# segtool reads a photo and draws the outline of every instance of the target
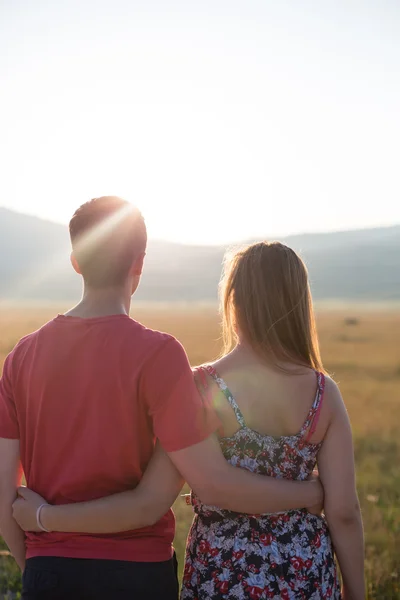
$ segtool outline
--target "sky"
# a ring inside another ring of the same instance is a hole
[[[0,205],[55,221],[67,222],[76,207],[93,197],[115,193],[137,204],[145,214],[150,236],[187,243],[224,243],[251,238],[277,237],[293,233],[361,228],[400,223],[400,3],[396,0],[182,0],[56,0],[0,0]]]

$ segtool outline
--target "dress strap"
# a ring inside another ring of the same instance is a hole
[[[206,365],[202,368],[212,377],[226,398],[233,410],[235,414],[237,420],[239,424],[242,428],[246,427],[246,423],[241,411],[237,403],[224,380],[219,376],[215,368],[210,365]]]
[[[300,435],[307,444],[315,432],[318,422],[322,406],[324,396],[325,384],[325,374],[316,371],[317,379],[317,390],[315,399],[313,404],[309,412],[306,420],[301,430]]]

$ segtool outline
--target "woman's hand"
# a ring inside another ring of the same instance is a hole
[[[38,525],[36,516],[38,507],[43,504],[47,504],[45,500],[38,494],[26,487],[18,487],[18,497],[14,502],[12,507],[13,509],[13,516],[23,531],[37,532],[42,531]]]

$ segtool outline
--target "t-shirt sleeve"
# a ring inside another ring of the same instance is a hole
[[[0,438],[19,439],[19,427],[16,408],[14,401],[12,390],[11,375],[11,355],[9,355],[4,362],[3,373],[0,382]]]
[[[186,354],[181,344],[175,338],[170,338],[146,365],[142,382],[142,393],[144,393],[149,413],[153,423],[153,430],[165,451],[170,452],[177,451],[196,444],[204,440],[221,426],[217,415],[210,404],[203,400],[195,384],[193,374]]]

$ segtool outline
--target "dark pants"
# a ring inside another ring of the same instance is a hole
[[[22,580],[23,584],[22,600],[29,600],[178,600],[179,589],[177,577],[177,562],[175,557],[167,562],[144,563],[121,561],[90,559],[76,559],[57,557],[36,557],[27,560]]]

